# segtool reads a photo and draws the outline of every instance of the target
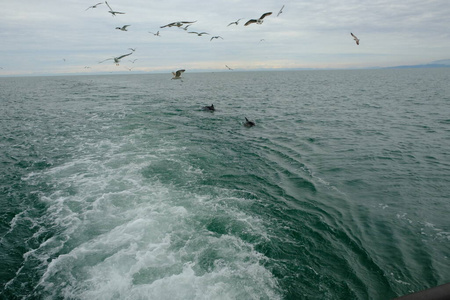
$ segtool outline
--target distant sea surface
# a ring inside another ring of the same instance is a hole
[[[409,69],[405,70],[292,71],[197,73],[184,72],[182,80],[172,80],[168,74],[0,78],[0,299],[388,299],[450,282],[450,69]],[[257,124],[251,128],[243,126],[246,117]],[[213,104],[216,112],[203,111],[201,107]]]

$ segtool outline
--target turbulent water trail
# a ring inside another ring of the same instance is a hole
[[[446,268],[450,227],[446,221],[448,186],[448,132],[446,90],[436,79],[446,82],[447,73],[390,73],[386,71],[349,72],[277,72],[221,74],[186,74],[184,82],[173,82],[161,75],[1,79],[1,144],[1,254],[6,267],[1,270],[1,297],[31,299],[148,299],[387,299],[443,283],[449,274]],[[410,84],[420,77],[430,88],[421,90]],[[365,87],[364,91],[348,88],[349,79]],[[242,126],[246,116],[257,124],[252,129]],[[217,109],[212,113],[200,109],[212,103]]]

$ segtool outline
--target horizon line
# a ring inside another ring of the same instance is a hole
[[[272,71],[316,71],[349,70],[369,70],[392,69],[405,69],[412,68],[416,69],[421,68],[450,68],[450,64],[441,64],[432,63],[428,64],[408,65],[403,65],[387,67],[365,67],[343,68],[300,68],[272,68],[236,69],[231,70],[221,69],[190,69],[189,73],[213,73],[217,72],[221,73],[240,72],[249,72]],[[113,72],[109,71],[99,72],[86,72],[64,73],[44,73],[10,74],[0,75],[1,78],[10,77],[30,77],[49,76],[47,77],[56,76],[86,76],[93,75],[91,76],[106,75],[123,75],[127,74],[131,75],[158,74],[171,74],[172,70],[159,70],[155,71],[121,71]]]

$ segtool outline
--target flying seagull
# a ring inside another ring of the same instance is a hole
[[[189,33],[193,33],[199,35],[197,36],[201,36],[205,34],[209,34],[210,33],[202,32],[201,33],[195,32],[187,32]]]
[[[137,59],[133,59],[135,60],[128,60],[134,64]]]
[[[160,37],[159,31],[156,32],[158,33],[149,32],[149,33],[154,35],[155,36],[159,36]]]
[[[260,24],[264,23],[263,22],[263,19],[267,16],[271,15],[273,13],[271,12],[266,12],[268,13],[264,13],[259,19],[251,19],[244,24],[244,26],[247,26],[253,23]]]
[[[228,69],[229,70],[233,70],[233,69],[226,65],[225,65]]]
[[[133,52],[137,51],[136,50],[136,48],[127,48]]]
[[[127,28],[127,27],[131,25],[124,25],[122,27],[118,27],[114,28],[122,31],[128,31]]]
[[[279,12],[278,11],[277,18],[283,11],[281,10],[283,10],[285,5],[283,5]]]
[[[121,59],[134,53],[132,52],[127,54],[126,54],[116,57],[106,59],[98,63],[101,63],[108,60],[112,60],[110,59],[114,60],[114,61],[117,67],[119,65],[120,59]]]
[[[91,6],[86,9],[87,10],[91,8],[95,8],[99,5],[104,3],[102,2],[96,4],[92,6]]]
[[[210,41],[212,41],[214,39],[220,39],[218,38],[223,39],[221,36],[214,36],[212,37],[211,37]]]
[[[130,71],[134,68],[132,67],[130,68],[126,67],[124,67]]]
[[[183,69],[180,70],[175,71],[177,72],[172,72],[172,73],[174,77],[171,79],[181,79],[181,74],[186,71]]]
[[[170,27],[177,26],[175,27],[180,27],[184,25],[182,24],[189,24],[197,22],[195,21],[181,21],[177,22],[173,22],[163,26],[160,26],[160,28]]]
[[[354,39],[357,45],[359,45],[359,41],[360,41],[352,32],[351,35]]]
[[[110,11],[107,11],[113,15],[111,16],[115,16],[117,14],[126,14],[123,12],[114,11],[110,6],[106,0],[105,2],[108,7],[109,7]]]
[[[229,23],[227,26],[227,27],[233,24],[238,25],[238,24],[241,19],[238,19],[237,21]]]
[[[246,122],[244,124],[245,127],[251,127],[255,126],[255,123],[251,121],[250,121],[245,117]]]

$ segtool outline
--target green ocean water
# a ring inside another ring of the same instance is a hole
[[[0,78],[0,272],[0,299],[387,299],[450,282],[450,96],[450,69],[412,69],[408,70],[385,70],[257,72],[183,73],[184,80],[171,80],[171,74]],[[251,128],[244,127],[245,116],[257,124]],[[213,104],[216,112],[203,111],[201,107]]]

